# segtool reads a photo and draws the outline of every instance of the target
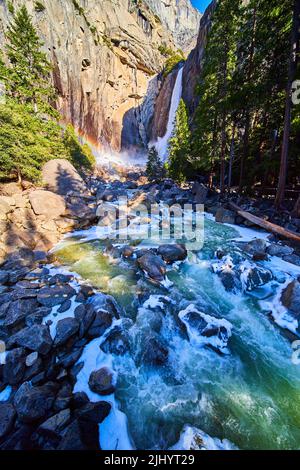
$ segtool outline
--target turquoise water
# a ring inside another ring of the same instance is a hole
[[[131,354],[113,357],[113,366],[118,375],[116,398],[119,402],[122,411],[127,415],[130,435],[138,449],[165,449],[176,443],[185,424],[190,424],[215,437],[228,439],[241,449],[300,449],[300,366],[293,365],[291,344],[262,309],[257,299],[241,293],[237,295],[226,292],[217,275],[212,273],[209,262],[218,246],[230,250],[237,250],[233,239],[237,234],[230,228],[206,219],[205,226],[205,246],[199,254],[190,253],[187,261],[168,272],[168,277],[174,284],[169,290],[155,287],[144,279],[133,263],[115,260],[103,254],[104,242],[92,241],[88,231],[67,240],[55,254],[60,262],[86,279],[102,291],[113,295],[124,308],[124,316],[131,318],[134,323],[138,314],[138,322],[129,330],[135,350]],[[177,314],[192,302],[201,311],[227,320],[233,324],[233,334],[229,341],[230,356],[222,356],[210,349],[193,347],[181,329]],[[175,302],[164,309],[160,334],[170,350],[168,365],[163,367],[136,366],[135,359],[143,345],[143,334],[148,334],[150,313],[138,311],[137,296],[147,299],[150,294],[168,295]]]

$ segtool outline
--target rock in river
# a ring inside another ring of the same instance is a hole
[[[89,380],[89,386],[92,391],[100,395],[109,395],[115,392],[115,379],[114,375],[112,371],[106,367],[100,369],[91,373]]]
[[[229,339],[231,336],[232,325],[226,319],[219,319],[206,314],[197,310],[197,308],[193,305],[191,305],[184,310],[179,312],[179,318],[186,327],[190,341],[196,346],[200,346],[207,345],[224,354],[228,354],[229,352],[227,347]]]
[[[299,318],[300,316],[300,283],[296,280],[292,282],[284,289],[282,293],[281,300],[282,304],[292,313],[294,317]]]
[[[160,282],[164,281],[165,276],[166,272],[166,266],[163,260],[158,256],[150,252],[148,252],[137,260],[139,267],[148,275],[150,279],[156,282]]]
[[[162,256],[163,260],[167,263],[172,263],[176,261],[182,261],[186,259],[187,255],[187,251],[184,245],[182,244],[165,244],[167,245],[163,245],[158,248],[158,254]]]

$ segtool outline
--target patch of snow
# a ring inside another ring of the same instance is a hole
[[[193,427],[189,425],[185,425],[178,442],[168,450],[179,450],[183,451],[196,450],[211,450],[216,451],[233,450],[237,450],[237,447],[229,441],[225,439],[221,440],[217,438],[213,438],[200,429]]]
[[[0,402],[4,402],[9,400],[12,390],[12,388],[11,386],[7,386],[1,393],[0,391]]]

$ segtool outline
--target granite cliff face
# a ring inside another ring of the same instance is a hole
[[[191,118],[198,104],[198,99],[196,91],[196,87],[202,70],[204,54],[208,35],[211,25],[212,15],[216,5],[216,0],[214,0],[206,10],[200,21],[199,32],[196,46],[189,55],[184,65],[183,73],[182,96],[188,108]],[[156,141],[157,137],[161,137],[165,134],[166,130],[173,88],[178,71],[176,68],[167,78],[162,81],[156,102],[154,113],[154,117],[151,130],[151,140]]]
[[[187,53],[191,51],[196,44],[201,14],[197,9],[192,6],[190,0],[145,0],[150,7],[159,17],[164,25],[173,35],[176,45]]]
[[[45,49],[53,65],[53,81],[59,95],[57,107],[66,122],[72,122],[77,129],[94,144],[100,147],[108,146],[115,151],[145,144],[147,140],[147,126],[152,117],[154,104],[158,88],[155,77],[162,69],[165,59],[158,50],[159,45],[165,44],[169,47],[176,48],[172,36],[162,24],[160,20],[145,3],[131,0],[42,0],[43,9],[36,8],[36,1],[27,0],[26,5],[36,27],[45,45]],[[4,32],[11,17],[7,6],[8,2],[0,0],[0,45],[4,42]],[[23,4],[23,0],[16,0],[12,3],[16,9]]]

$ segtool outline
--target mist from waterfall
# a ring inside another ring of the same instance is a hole
[[[163,137],[159,137],[154,145],[162,162],[164,162],[167,160],[169,152],[168,151],[168,142],[171,137],[173,132],[176,114],[180,101],[182,94],[183,67],[181,67],[178,72],[172,95],[166,132]]]

